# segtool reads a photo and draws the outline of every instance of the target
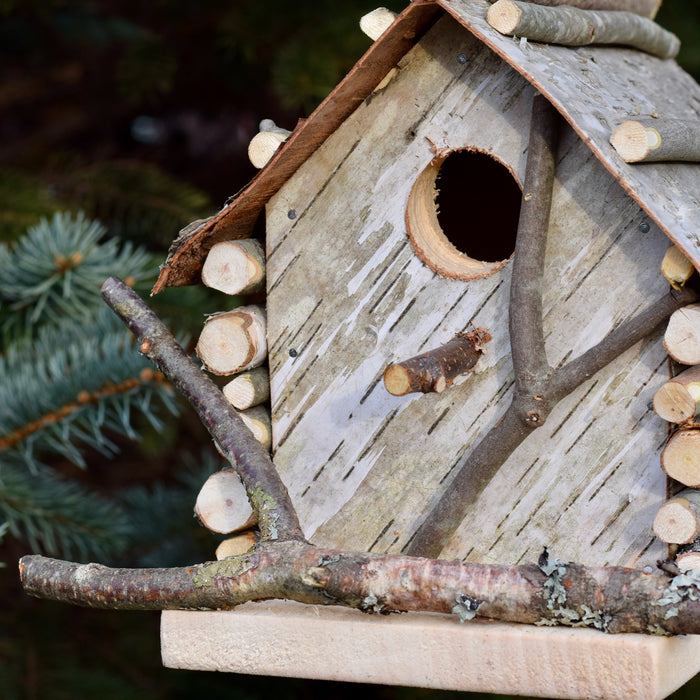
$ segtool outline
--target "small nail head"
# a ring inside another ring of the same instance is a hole
[[[289,356],[293,358],[297,357],[298,356],[298,352],[295,348],[291,348],[289,351]]]
[[[466,55],[467,54],[462,53],[458,54],[457,59],[458,63],[462,64],[466,64],[468,59]]]
[[[648,233],[650,229],[650,225],[646,221],[639,223],[639,230],[643,233]]]
[[[288,217],[290,220],[294,220],[297,216],[297,214],[295,210],[294,209],[290,209],[288,212]]]

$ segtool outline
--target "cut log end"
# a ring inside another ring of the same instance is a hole
[[[677,362],[687,365],[700,365],[700,304],[693,304],[677,310],[671,316],[664,337],[664,345],[669,355]]]
[[[248,146],[248,156],[251,163],[256,168],[261,169],[269,162],[281,145],[287,139],[287,135],[278,131],[263,131],[255,135]]]
[[[520,22],[522,11],[510,0],[498,0],[495,4],[491,5],[487,11],[486,17],[488,24],[500,33],[508,35],[512,34],[517,28]]]
[[[271,421],[269,413],[266,408],[260,406],[256,406],[240,413],[241,418],[261,445],[269,450],[272,444],[272,436]]]
[[[686,486],[693,488],[700,488],[700,428],[678,430],[669,440],[661,455],[661,464],[664,471],[668,476]]]
[[[242,555],[249,551],[257,542],[257,537],[255,531],[248,530],[236,536],[223,540],[218,546],[215,553],[218,561],[229,557]]]
[[[664,277],[674,289],[678,290],[682,288],[695,272],[695,269],[692,263],[680,250],[677,246],[671,245],[664,256],[661,265],[661,271]]]
[[[196,352],[206,369],[215,374],[224,376],[236,373],[259,366],[265,359],[267,354],[265,310],[258,306],[245,306],[230,312],[214,315],[206,321],[197,343]]]
[[[630,163],[643,161],[649,154],[651,150],[660,144],[660,137],[658,131],[646,127],[637,121],[629,120],[620,125],[611,135],[610,142],[623,160]]]
[[[249,372],[245,372],[238,375],[232,380],[224,386],[222,390],[227,400],[238,410],[245,410],[263,403],[269,399],[270,393],[270,385],[269,374],[266,368],[260,367]]]
[[[211,475],[207,480],[198,494],[195,505],[195,513],[202,525],[213,532],[226,534],[248,528],[255,524],[256,520],[253,510],[248,500],[245,489],[236,471],[232,469],[225,469]]]
[[[663,419],[669,422],[679,424],[692,420],[700,409],[700,367],[693,367],[681,373],[665,384],[656,392],[653,401],[654,411]]]
[[[657,537],[667,544],[684,544],[692,542],[698,533],[698,519],[694,512],[690,509],[688,501],[684,498],[676,498],[661,506],[653,522],[653,530]]]
[[[238,241],[226,241],[215,244],[209,252],[202,269],[202,281],[206,286],[231,295],[255,293],[263,289],[265,277],[265,254],[261,243],[254,239],[245,239]]]
[[[360,27],[363,32],[374,41],[378,39],[389,27],[394,21],[397,15],[392,11],[384,7],[380,7],[362,16],[360,20]]]
[[[696,551],[678,552],[675,560],[677,565],[681,572],[686,572],[691,571],[700,573],[700,552]]]

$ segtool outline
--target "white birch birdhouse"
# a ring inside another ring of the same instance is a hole
[[[309,540],[318,545],[370,552],[415,553],[425,522],[452,491],[468,504],[431,557],[510,565],[536,561],[545,547],[562,560],[600,566],[655,567],[670,551],[651,526],[665,500],[686,485],[670,480],[660,463],[671,425],[653,410],[654,395],[678,372],[663,341],[665,322],[627,345],[532,418],[535,425],[494,468],[463,471],[477,447],[505,415],[522,380],[514,370],[512,343],[526,314],[512,294],[523,208],[540,195],[527,187],[533,100],[538,93],[552,106],[560,122],[541,282],[542,348],[555,376],[669,294],[671,287],[660,267],[670,244],[688,269],[676,294],[690,293],[700,268],[700,166],[679,147],[660,161],[627,163],[611,136],[626,121],[655,122],[651,150],[668,135],[669,142],[697,134],[700,87],[668,55],[633,36],[627,44],[572,46],[498,32],[490,8],[528,4],[479,0],[420,0],[389,20],[365,55],[317,109],[291,132],[265,132],[279,137],[257,176],[214,217],[174,242],[155,289],[198,283],[209,252],[226,271],[229,242],[249,237],[259,216],[265,220],[264,257],[248,263],[234,250],[245,281],[265,279],[264,324],[237,314],[235,324],[256,343],[215,351],[245,359],[244,370],[269,371],[269,388],[250,390],[270,411],[271,452]],[[279,673],[554,697],[662,697],[673,689],[659,670],[653,680],[633,680],[615,696],[606,683],[607,673],[619,683],[620,658],[597,631],[591,633],[593,673],[565,691],[545,674],[456,681],[457,672],[416,670],[416,662],[385,663],[392,677],[352,664],[326,672],[304,667],[304,651]],[[384,380],[387,369],[468,336],[477,353],[474,363],[456,373],[442,372],[426,391],[396,371],[388,377],[405,388],[390,393]],[[204,635],[227,635],[196,619],[213,613],[165,613],[165,663],[203,669],[209,643],[177,646],[186,619]],[[691,435],[700,395],[694,384],[684,383],[683,431]],[[677,686],[700,669],[700,645],[686,639],[687,672],[678,671]],[[551,630],[532,629],[516,642],[541,655]],[[269,674],[262,649],[252,667],[226,657],[218,668]],[[408,621],[372,620],[369,638],[386,628],[410,638]],[[251,613],[261,626],[296,613],[293,604],[281,604],[282,615]],[[647,638],[643,644],[662,645],[667,659],[680,652],[679,640]],[[582,634],[572,645],[572,660],[590,643]],[[652,15],[658,2],[630,3]],[[230,650],[245,643],[222,644],[220,636],[210,647]],[[498,654],[516,654],[503,639]],[[468,634],[490,635],[488,624]],[[648,653],[635,646],[637,661]]]

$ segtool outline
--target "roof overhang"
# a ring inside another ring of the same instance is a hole
[[[573,48],[533,43],[500,35],[486,23],[487,0],[414,0],[307,119],[299,122],[289,138],[260,172],[215,215],[193,230],[191,226],[174,241],[153,292],[157,293],[166,287],[197,283],[206,254],[214,243],[248,236],[268,200],[364,100],[393,67],[446,11],[544,94],[619,183],[700,271],[700,163],[666,163],[626,164],[608,142],[612,131],[623,122],[636,116],[700,120],[700,86],[672,60],[663,60],[633,49],[593,46]]]

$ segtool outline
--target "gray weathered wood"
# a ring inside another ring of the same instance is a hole
[[[411,185],[439,149],[471,146],[492,153],[522,180],[533,88],[520,76],[447,17],[401,63],[395,77],[382,92],[367,100],[271,200],[267,216],[269,341],[275,460],[290,491],[307,535],[320,543],[377,551],[398,551],[407,544],[422,514],[449,483],[451,467],[496,421],[510,401],[512,370],[507,326],[510,265],[485,278],[467,282],[442,278],[419,261],[405,235],[404,216]],[[640,564],[664,556],[651,530],[652,514],[665,495],[665,479],[657,463],[666,428],[647,406],[666,377],[666,356],[658,337],[636,346],[559,404],[546,425],[524,443],[505,464],[442,555],[503,563],[536,559],[545,543],[561,558],[593,563]],[[555,185],[544,285],[545,345],[553,365],[588,348],[667,288],[657,267],[668,245],[660,231],[604,170],[582,141],[570,130],[564,136]],[[494,336],[472,376],[442,394],[391,397],[381,384],[386,364],[442,344],[471,322]]]

